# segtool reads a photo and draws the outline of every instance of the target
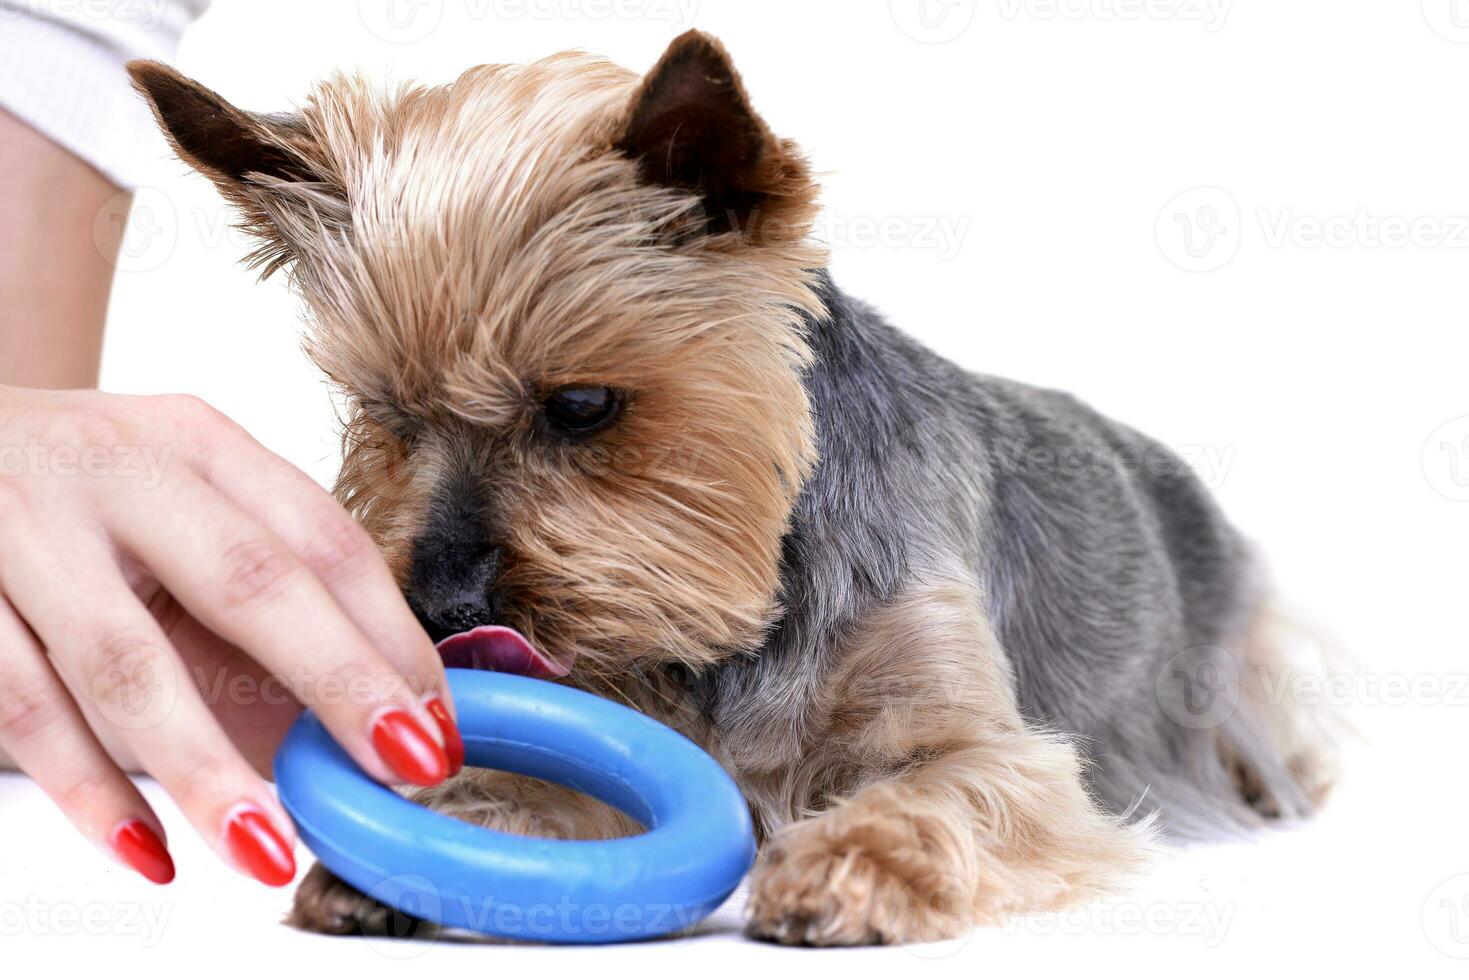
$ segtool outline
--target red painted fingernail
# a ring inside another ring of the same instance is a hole
[[[456,724],[442,700],[434,696],[426,704],[427,710],[439,725],[445,742],[444,751],[448,761],[448,775],[453,776],[461,770],[464,762],[464,747],[462,737]]]
[[[392,770],[408,782],[423,786],[437,785],[446,778],[449,764],[445,752],[411,714],[401,709],[393,709],[382,714],[374,724],[371,731],[371,740],[379,754]]]
[[[175,878],[175,868],[170,853],[155,832],[146,824],[135,818],[120,823],[110,834],[109,842],[115,853],[145,878],[157,884],[167,884]]]
[[[292,850],[262,812],[253,808],[240,808],[229,820],[225,829],[225,840],[230,853],[239,866],[258,880],[270,886],[277,887],[290,883],[295,875],[296,867]]]

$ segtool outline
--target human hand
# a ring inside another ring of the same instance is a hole
[[[228,863],[270,885],[282,885],[294,878],[293,827],[260,774],[300,703],[312,707],[328,730],[365,771],[383,782],[435,785],[462,766],[463,751],[442,666],[368,535],[316,484],[202,401],[184,396],[138,397],[0,386],[0,731],[0,747],[47,792],[85,836],[160,884],[174,876],[161,823],[116,760],[130,756],[176,800],[194,827]]]

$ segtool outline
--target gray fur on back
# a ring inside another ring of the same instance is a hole
[[[703,681],[708,712],[726,738],[784,729],[799,744],[812,694],[832,666],[840,636],[874,606],[893,598],[922,570],[960,563],[977,578],[1015,677],[1020,707],[1030,723],[1074,735],[1091,764],[1090,777],[1096,796],[1118,811],[1159,812],[1172,832],[1192,836],[1243,829],[1260,821],[1235,790],[1217,752],[1221,738],[1258,774],[1289,816],[1309,809],[1263,729],[1244,702],[1215,728],[1179,724],[1200,672],[1242,670],[1231,653],[1261,597],[1249,551],[1192,472],[1168,449],[1127,427],[1108,420],[1067,394],[964,371],[889,326],[870,308],[843,295],[823,276],[821,289],[831,317],[808,326],[817,360],[805,380],[817,423],[821,462],[799,500],[786,544],[783,582],[786,613],[759,653],[733,659]]]

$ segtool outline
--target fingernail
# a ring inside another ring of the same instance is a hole
[[[115,827],[109,837],[109,842],[115,853],[137,872],[156,884],[167,884],[175,878],[175,866],[166,847],[154,831],[140,820],[135,818],[124,821]]]
[[[406,781],[422,786],[435,786],[446,778],[448,770],[448,760],[443,749],[406,710],[392,709],[382,714],[374,724],[371,731],[371,740],[378,753],[391,769]]]
[[[275,887],[290,883],[295,876],[296,866],[291,849],[262,812],[252,807],[241,807],[228,820],[225,831],[225,840],[230,854],[241,868],[263,883]]]
[[[461,770],[464,762],[464,747],[462,737],[455,722],[441,698],[433,697],[426,704],[427,710],[439,725],[444,741],[444,750],[448,763],[448,775],[453,776]]]

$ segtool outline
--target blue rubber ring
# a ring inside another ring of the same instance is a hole
[[[280,797],[306,844],[333,873],[379,902],[442,925],[521,939],[560,943],[606,943],[648,938],[689,927],[709,914],[729,896],[753,862],[755,847],[749,811],[736,785],[717,763],[684,736],[631,709],[570,687],[515,675],[468,670],[448,670],[469,764],[537,777],[582,791],[627,813],[648,828],[643,834],[607,841],[563,841],[506,835],[439,814],[406,800],[363,773],[308,711],[290,730],[274,761]]]

